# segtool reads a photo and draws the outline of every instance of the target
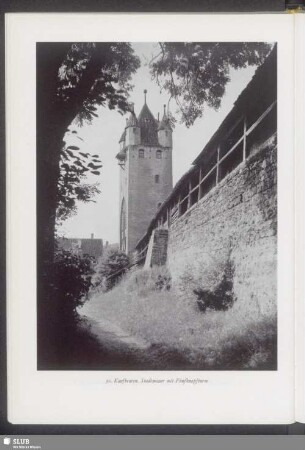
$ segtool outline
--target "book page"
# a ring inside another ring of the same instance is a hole
[[[8,263],[8,415],[11,423],[90,424],[285,424],[295,422],[294,187],[295,98],[294,19],[293,15],[113,14],[7,14],[6,21]]]
[[[296,352],[295,356],[296,362],[296,421],[304,423],[305,419],[304,402],[304,341],[304,242],[304,228],[305,224],[304,217],[304,172],[305,168],[304,155],[304,149],[305,145],[304,132],[305,96],[305,48],[304,44],[305,40],[305,19],[304,15],[295,15],[296,26],[295,39],[295,74],[296,78],[295,87],[295,106],[296,114],[295,140],[296,194],[295,198],[296,210],[296,256],[295,260],[296,280],[296,336],[295,340],[296,344]]]

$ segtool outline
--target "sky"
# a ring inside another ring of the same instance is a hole
[[[100,176],[90,175],[85,182],[99,182],[101,193],[95,197],[95,203],[78,203],[77,214],[64,222],[57,232],[67,237],[89,238],[93,232],[95,238],[102,238],[104,242],[117,243],[119,239],[119,175],[121,170],[115,157],[119,150],[119,140],[125,126],[127,115],[123,116],[116,111],[111,111],[103,107],[98,107],[98,117],[93,120],[91,124],[76,128],[77,134],[82,140],[77,139],[74,134],[68,134],[66,139],[67,145],[77,144],[83,151],[99,155],[103,165]],[[216,111],[207,107],[202,118],[196,120],[195,124],[189,128],[179,122],[179,117],[175,113],[177,108],[172,100],[170,110],[178,120],[173,132],[173,179],[174,185],[189,168],[196,157],[201,151],[229,112],[240,93],[250,81],[255,71],[256,67],[250,67],[245,69],[231,70],[230,76],[231,80],[227,85],[220,109]],[[147,63],[158,50],[156,43],[133,43],[134,50],[141,60],[141,66],[133,77],[131,83],[135,86],[130,96],[130,101],[134,103],[135,113],[138,115],[144,103],[144,89],[147,89],[147,104],[156,118],[159,111],[161,118],[163,111],[163,104],[167,104],[169,97],[165,92],[161,92],[155,81],[152,80]]]

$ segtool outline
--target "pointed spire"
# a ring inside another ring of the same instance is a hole
[[[158,130],[172,130],[168,116],[166,112],[166,104],[163,105],[164,111],[164,112],[162,120],[159,125]]]
[[[145,105],[147,102],[146,101],[147,89],[144,89],[144,101]]]
[[[146,145],[158,145],[158,137],[157,133],[158,123],[157,121],[151,112],[146,102],[146,96],[147,90],[144,91],[145,97],[145,102],[139,115],[138,120],[139,125],[141,129],[141,144]]]

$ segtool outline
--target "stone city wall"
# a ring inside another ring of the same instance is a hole
[[[245,302],[249,303],[261,313],[273,313],[276,309],[276,299],[277,279],[276,275],[277,261],[277,152],[276,139],[274,135],[252,155],[228,175],[214,188],[171,226],[169,234],[167,261],[173,279],[179,287],[179,292],[186,297],[199,285],[207,289],[213,289],[229,264],[233,269],[233,290],[237,300],[236,305],[241,305]]]

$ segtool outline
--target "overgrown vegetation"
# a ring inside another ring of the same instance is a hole
[[[75,315],[77,307],[83,305],[86,300],[91,284],[91,280],[93,273],[93,258],[87,255],[80,256],[70,251],[61,249],[56,251],[53,265],[52,267],[50,283],[53,289],[54,296],[53,301],[60,299],[61,304],[66,313],[65,315]]]
[[[38,342],[39,368],[52,368],[52,365],[68,361],[71,348],[77,344],[79,334],[77,327],[80,318],[77,312],[77,308],[83,305],[87,299],[93,273],[93,258],[87,255],[79,256],[70,251],[59,249],[55,252],[54,260],[43,274],[45,279],[41,280],[48,289],[47,295],[43,298],[44,302],[40,304],[40,338]],[[89,334],[86,338],[90,339]]]
[[[197,298],[197,304],[200,311],[205,312],[207,309],[215,311],[225,311],[232,307],[234,302],[236,299],[234,295],[233,289],[233,285],[234,267],[231,260],[228,258],[221,281],[212,289],[206,289],[200,286],[194,289],[193,291]]]
[[[94,276],[92,282],[94,287],[99,290],[106,291],[112,288],[121,278],[129,265],[129,257],[123,252],[117,249],[110,249],[103,255],[97,263],[94,268]]]
[[[214,291],[214,295],[220,297],[220,291],[227,293],[226,288],[230,288],[223,302],[223,307],[216,311],[215,304],[212,308],[206,306],[204,314],[198,312],[198,297],[193,292],[192,296],[183,296],[173,286],[169,289],[169,283],[163,283],[161,290],[159,280],[170,280],[170,275],[165,267],[154,267],[150,270],[140,270],[127,274],[121,282],[110,291],[106,293],[90,293],[91,298],[85,307],[88,315],[102,318],[118,325],[127,333],[140,337],[150,343],[152,348],[163,355],[163,368],[166,367],[166,359],[175,352],[184,362],[184,367],[207,369],[260,369],[275,368],[276,362],[276,316],[264,316],[259,311],[255,313],[247,309],[247,304],[242,307],[236,302],[229,308],[228,300],[234,297],[232,286],[228,279],[229,275],[224,273],[218,290]]]

